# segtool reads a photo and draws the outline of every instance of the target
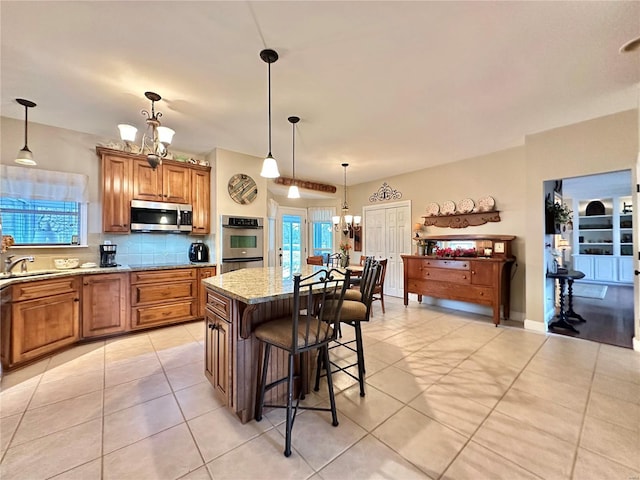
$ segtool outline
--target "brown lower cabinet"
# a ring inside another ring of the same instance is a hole
[[[26,362],[53,352],[61,348],[75,343],[79,340],[80,296],[80,276],[31,282],[11,286],[10,301],[5,304],[8,296],[3,289],[2,348],[2,363],[7,367]]]
[[[130,331],[194,320],[205,316],[204,303],[207,296],[201,287],[201,280],[215,274],[215,267],[185,268],[102,274],[81,274],[46,280],[25,281],[4,287],[0,292],[1,301],[0,318],[0,359],[4,368],[16,367],[57,351],[85,339],[89,340]],[[221,376],[220,391],[228,391],[227,384]],[[222,339],[226,334],[223,325],[216,333]],[[222,344],[228,344],[227,340],[222,340]]]
[[[156,270],[133,272],[130,275],[131,308],[130,327],[133,330],[191,320],[198,318],[198,300],[197,269],[193,268]]]
[[[128,273],[84,275],[82,287],[82,338],[88,338],[124,332],[127,330],[128,322],[129,304],[128,295],[129,277]]]
[[[231,406],[232,402],[230,384],[231,386],[231,323],[224,318],[214,312],[211,308],[207,307],[205,311],[205,374],[214,388],[219,398],[227,405]]]

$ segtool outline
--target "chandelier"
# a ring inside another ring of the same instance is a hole
[[[344,201],[342,205],[342,216],[333,216],[332,219],[335,232],[342,231],[343,235],[348,235],[350,231],[359,231],[360,229],[361,216],[354,216],[349,214],[349,209],[347,201],[347,189],[346,170],[349,164],[347,163],[343,163],[341,164],[344,169]]]
[[[154,169],[161,163],[162,158],[166,157],[168,152],[167,148],[171,143],[175,131],[169,128],[161,126],[159,119],[163,114],[160,112],[155,112],[155,102],[160,101],[162,97],[156,93],[148,91],[144,94],[151,102],[151,113],[144,109],[140,112],[147,117],[146,119],[147,127],[142,139],[141,149],[141,153],[147,155],[147,160],[150,166]],[[131,146],[130,142],[135,142],[137,128],[133,126],[125,124],[118,125],[121,138],[129,150],[131,150]]]

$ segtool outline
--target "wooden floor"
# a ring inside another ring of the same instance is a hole
[[[609,344],[632,349],[632,340],[634,333],[633,286],[613,286],[609,285],[604,299],[593,299],[573,296],[573,310],[584,318],[586,322],[570,322],[578,329],[579,334],[563,329],[553,329],[554,333],[581,338],[601,343]]]

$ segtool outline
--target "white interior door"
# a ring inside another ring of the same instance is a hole
[[[278,210],[277,223],[277,237],[276,242],[278,246],[278,255],[276,265],[292,272],[300,272],[303,263],[306,261],[307,251],[306,240],[308,236],[306,229],[307,223],[307,214],[306,209],[280,207]]]
[[[366,256],[373,256],[379,259],[388,258],[385,282],[385,295],[403,297],[403,264],[401,254],[411,254],[411,205],[410,201],[364,208],[365,222],[364,251]]]

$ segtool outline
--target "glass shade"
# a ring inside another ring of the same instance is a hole
[[[300,195],[298,187],[294,185],[289,186],[288,197],[289,198],[295,199],[300,198]]]
[[[137,128],[133,126],[125,124],[118,124],[118,128],[120,132],[120,136],[121,140],[133,142],[135,140],[137,132]]]
[[[175,131],[167,127],[159,126],[157,129],[158,141],[166,146],[171,144]]]
[[[332,218],[332,222],[334,225],[338,225],[340,222],[340,217],[338,216],[333,216]]]
[[[280,176],[277,163],[273,157],[270,152],[264,160],[262,168],[260,175],[265,178],[276,178]]]
[[[357,215],[353,217],[354,223],[355,225],[359,225],[361,222],[361,216],[357,216]]]
[[[16,157],[15,162],[19,164],[31,166],[38,165],[33,158],[33,154],[25,144],[25,147],[19,151]]]
[[[351,215],[345,215],[344,218],[346,223],[348,224],[352,224],[353,218],[353,216]]]

